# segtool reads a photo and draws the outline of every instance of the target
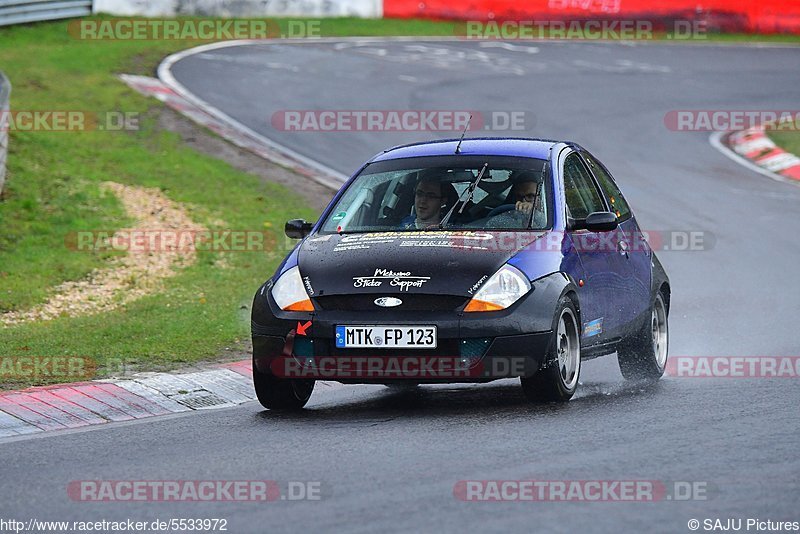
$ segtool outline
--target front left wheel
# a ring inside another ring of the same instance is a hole
[[[554,317],[553,338],[543,367],[531,377],[521,377],[521,384],[524,392],[528,399],[534,401],[556,401],[561,402],[568,401],[574,394],[577,389],[581,366],[581,355],[579,322],[576,308],[572,300],[566,296],[561,298]]]
[[[312,394],[316,381],[312,379],[284,379],[260,372],[253,363],[253,379],[257,397],[262,406],[271,410],[298,410],[304,407]]]

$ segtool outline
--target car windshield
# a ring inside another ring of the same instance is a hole
[[[410,158],[378,162],[368,165],[353,181],[329,213],[321,228],[322,233],[347,233],[449,229],[522,230],[542,230],[549,227],[552,201],[550,182],[546,177],[547,161],[533,158],[486,156],[455,156]]]

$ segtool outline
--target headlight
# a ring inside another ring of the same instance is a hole
[[[526,276],[520,270],[506,263],[481,287],[466,306],[464,312],[482,312],[506,309],[530,291],[531,286]]]
[[[313,305],[305,288],[299,272],[299,268],[296,266],[288,270],[282,275],[278,279],[273,286],[271,292],[274,299],[280,308],[285,311],[314,311]]]

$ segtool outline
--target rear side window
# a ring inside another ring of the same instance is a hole
[[[584,153],[585,158],[594,175],[599,183],[609,202],[611,209],[617,216],[620,221],[630,218],[630,207],[613,180],[600,163],[592,157]]]
[[[592,212],[607,211],[600,194],[588,170],[579,157],[577,153],[571,153],[565,160],[563,173],[566,202],[570,217],[574,219],[584,219]]]

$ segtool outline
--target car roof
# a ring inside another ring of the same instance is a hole
[[[459,149],[459,155],[492,155],[526,157],[541,159],[548,159],[550,149],[561,141],[533,138],[500,138],[483,137],[479,138],[464,138]],[[397,146],[384,151],[373,158],[372,162],[414,157],[427,156],[454,155],[459,138],[421,142]]]

